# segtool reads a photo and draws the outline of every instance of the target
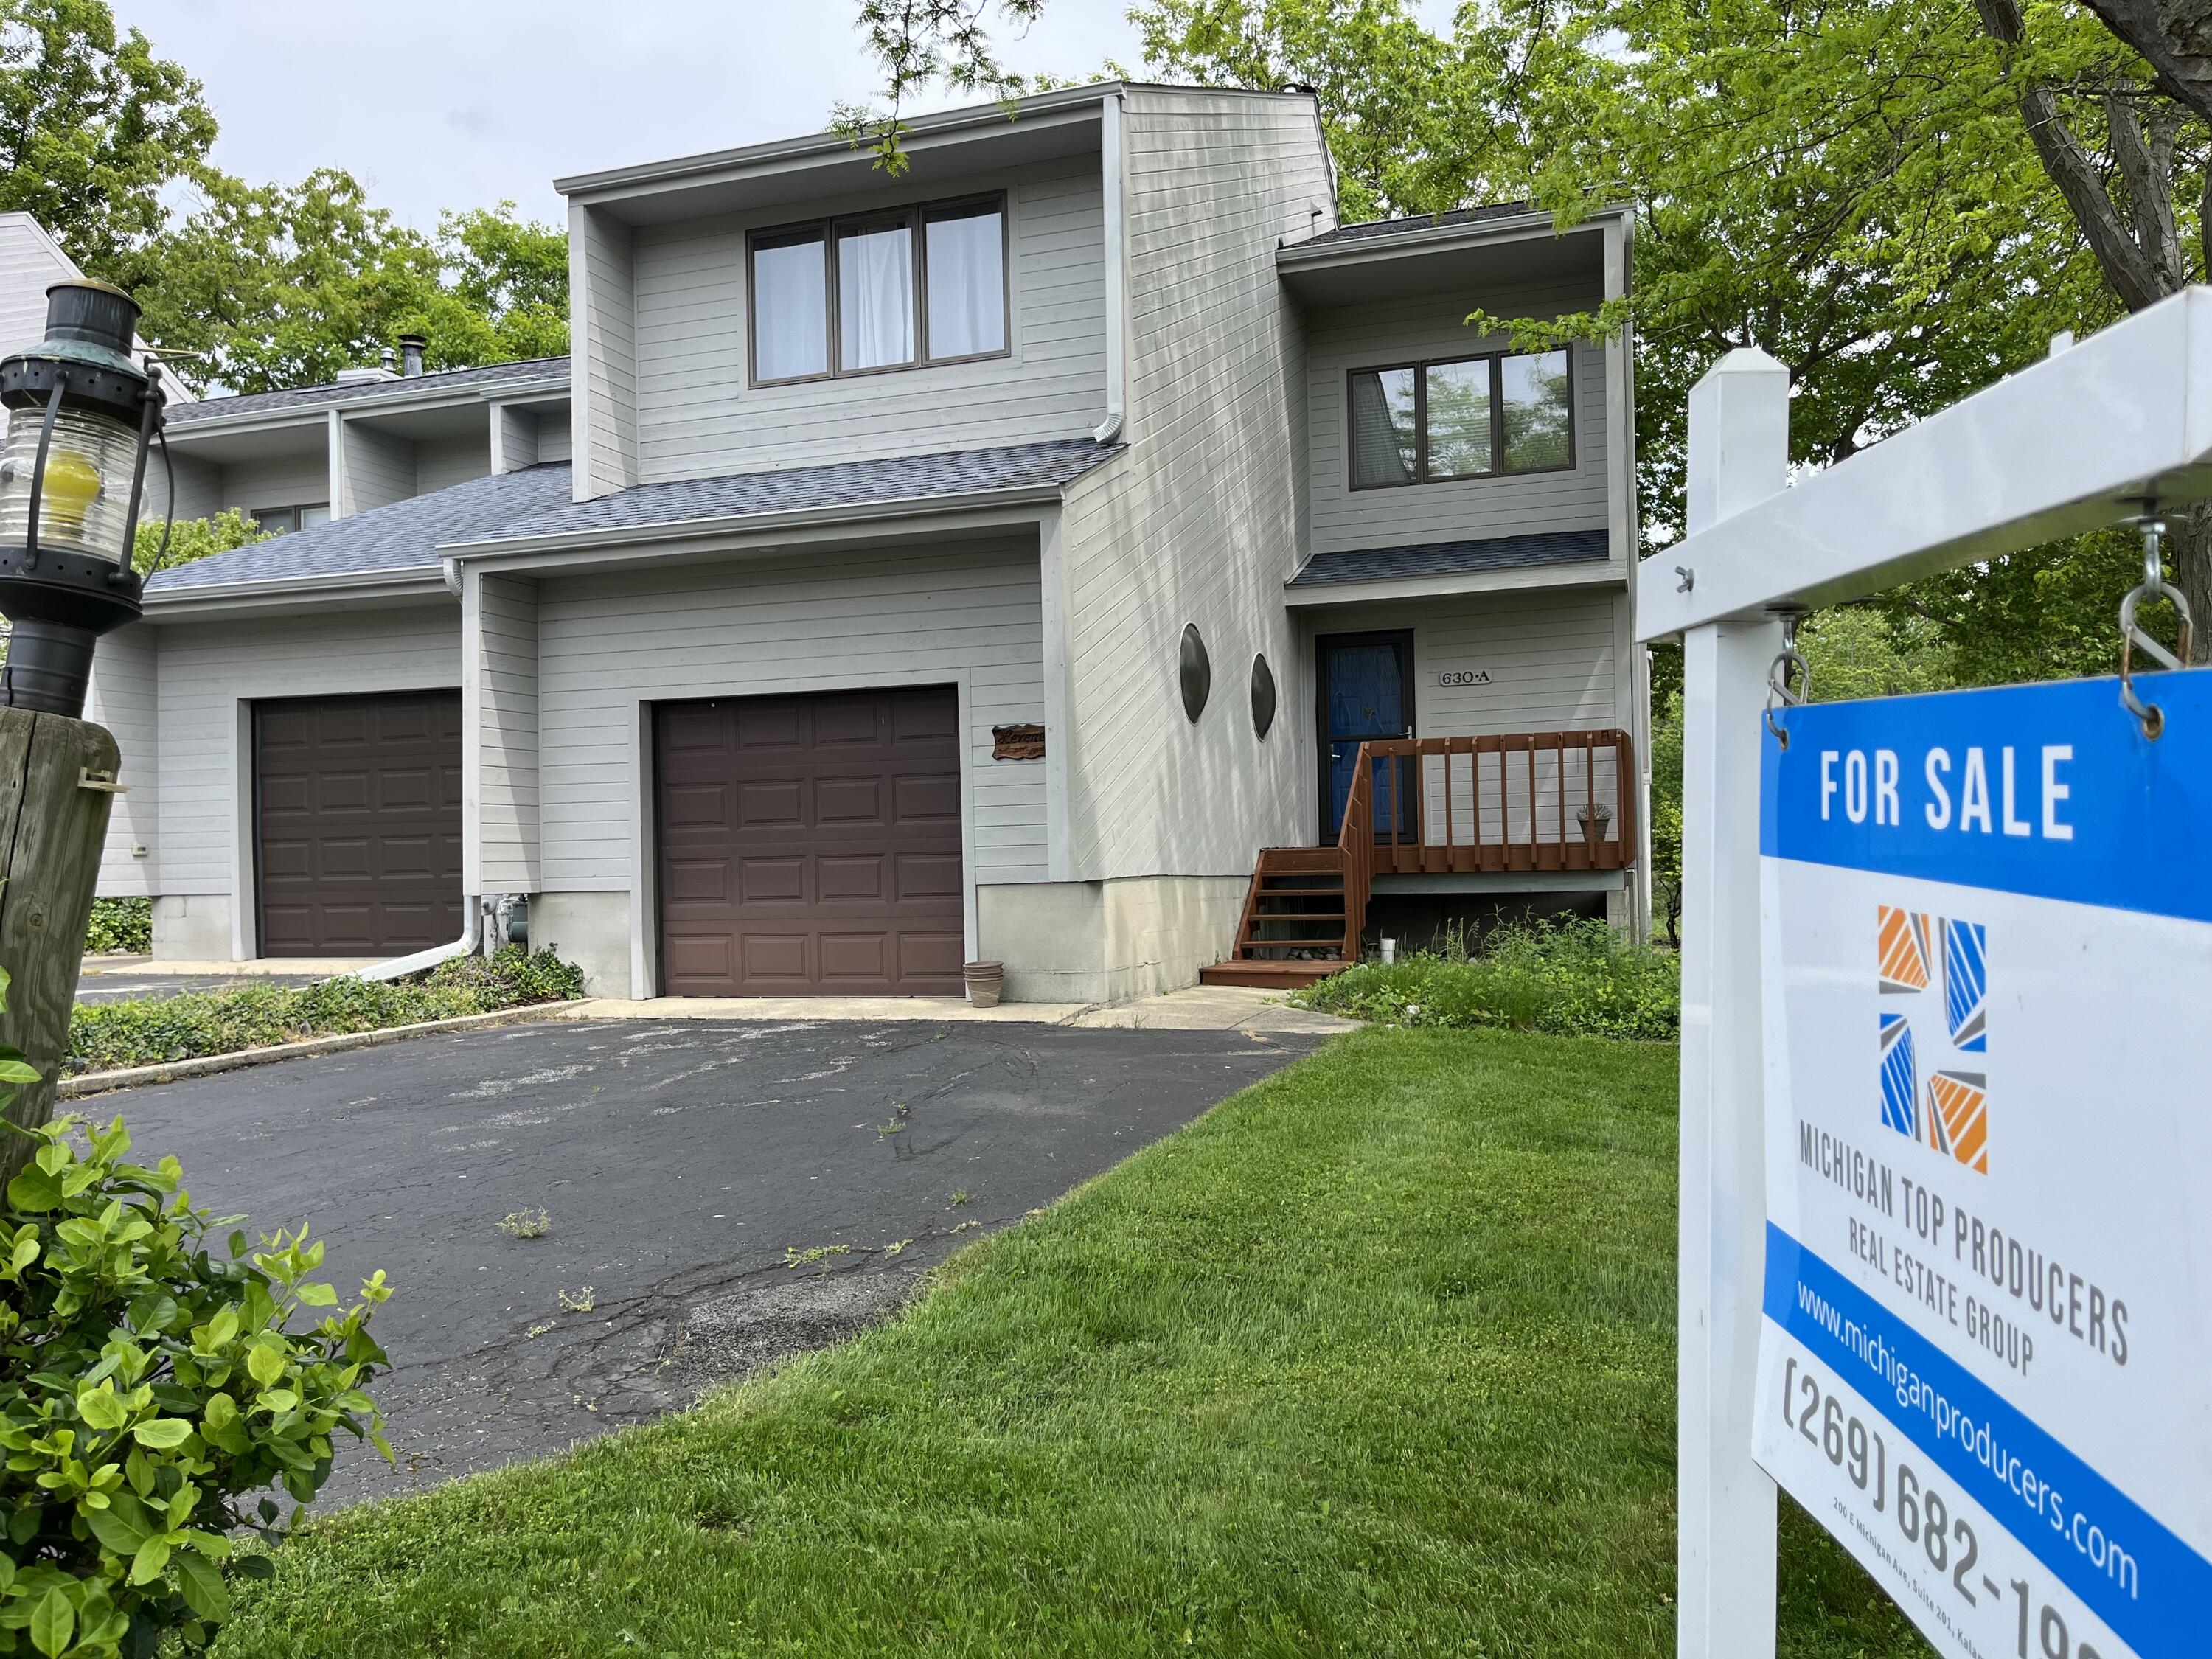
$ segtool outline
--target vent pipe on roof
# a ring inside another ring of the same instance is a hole
[[[398,344],[402,356],[402,378],[420,377],[424,372],[424,355],[428,343],[425,337],[415,334],[399,336]]]

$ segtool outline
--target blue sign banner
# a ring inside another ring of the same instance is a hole
[[[2001,1522],[2133,1647],[2144,1653],[2180,1653],[2212,1606],[2212,1564],[2034,1422],[1789,1234],[1768,1224],[1763,1311],[1885,1414],[1891,1424]]]
[[[1796,707],[1778,715],[1788,743],[1766,732],[1762,770],[1761,853],[1765,856],[2190,920],[2212,921],[2212,882],[2197,875],[2212,826],[2212,669],[2143,677],[2137,690],[2166,714],[2163,734],[2154,739],[2121,704],[2117,678]]]

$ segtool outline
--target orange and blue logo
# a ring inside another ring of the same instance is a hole
[[[1887,1002],[1880,1015],[1880,1087],[1883,1124],[1980,1173],[1988,1172],[1986,928],[1982,925],[1881,905],[1877,929],[1880,990]]]

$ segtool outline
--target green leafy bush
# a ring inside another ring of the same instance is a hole
[[[142,955],[152,949],[151,899],[148,897],[100,897],[94,901],[84,949],[87,953],[125,952]]]
[[[419,980],[387,983],[342,976],[297,988],[249,981],[223,991],[77,1006],[74,1011],[64,1071],[72,1073],[163,1063],[330,1035],[377,1030],[580,996],[583,987],[581,970],[548,952],[532,954],[510,945],[491,958],[454,958]]]
[[[1680,964],[1674,954],[1630,941],[1600,921],[1574,920],[1539,926],[1501,928],[1474,954],[1454,948],[1413,953],[1393,964],[1365,962],[1295,994],[1292,1000],[1306,1006],[1373,1023],[1402,1025],[1511,1028],[1564,1035],[1591,1035],[1649,1040],[1672,1040],[1680,1027]]]
[[[0,1445],[7,1458],[0,1482],[0,1651],[76,1659],[152,1656],[167,1637],[200,1649],[230,1612],[230,1577],[269,1575],[266,1557],[234,1555],[234,1534],[249,1526],[272,1544],[287,1534],[271,1491],[279,1486],[304,1505],[329,1478],[337,1432],[367,1439],[390,1457],[368,1384],[388,1361],[367,1329],[373,1308],[390,1295],[380,1272],[362,1285],[360,1301],[339,1313],[335,1289],[313,1280],[325,1251],[302,1231],[264,1237],[258,1249],[234,1230],[220,1255],[209,1244],[218,1222],[190,1205],[173,1157],[151,1169],[123,1161],[131,1142],[120,1118],[76,1143],[74,1116],[38,1131],[36,1156],[9,1184],[0,1227]],[[295,1313],[331,1308],[312,1329],[290,1329]]]

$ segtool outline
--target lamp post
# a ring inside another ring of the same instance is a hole
[[[32,1127],[50,1117],[116,780],[118,750],[111,734],[82,719],[98,637],[139,617],[143,586],[131,557],[149,447],[161,428],[163,399],[155,378],[131,358],[138,307],[127,294],[98,283],[72,281],[50,287],[46,339],[0,362],[0,405],[8,410],[6,439],[0,445],[0,610],[15,625],[0,677],[0,965],[13,977],[0,1031],[40,1073],[40,1081],[17,1088],[3,1109],[8,1120]],[[20,1167],[33,1143],[13,1134],[0,1138],[0,1180]]]
[[[131,561],[149,447],[161,428],[163,399],[157,382],[131,358],[137,304],[118,289],[91,282],[64,282],[50,288],[46,338],[37,346],[0,360],[0,404],[9,411],[5,447],[0,447],[0,609],[15,624],[6,668],[0,674],[0,705],[74,717],[82,711],[96,638],[140,615],[142,584]]]

